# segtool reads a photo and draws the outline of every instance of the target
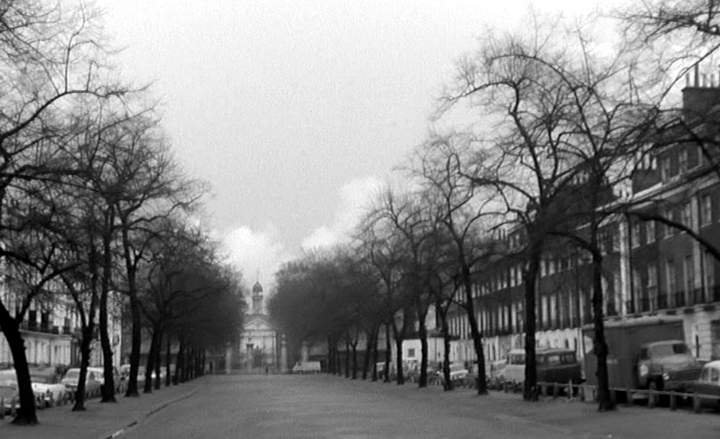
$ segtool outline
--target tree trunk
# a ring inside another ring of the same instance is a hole
[[[462,276],[466,302],[465,305],[469,324],[473,341],[474,348],[477,358],[478,369],[477,372],[477,391],[478,395],[484,395],[488,394],[487,383],[485,372],[485,361],[482,340],[483,336],[480,332],[474,310],[474,299],[472,293],[472,280],[469,266],[463,263],[462,270]]]
[[[390,328],[389,324],[385,324],[385,350],[386,348],[385,354],[384,377],[383,382],[390,382],[390,374],[391,352],[391,345]]]
[[[130,371],[128,379],[128,386],[125,397],[135,397],[139,396],[137,381],[139,369],[141,344],[142,340],[141,327],[141,312],[139,300],[136,293],[131,291],[135,288],[129,285],[130,297],[131,323],[131,351],[129,360],[130,366]],[[129,274],[128,284],[134,284],[134,274],[131,278]]]
[[[327,372],[330,374],[334,374],[334,366],[333,357],[332,342],[330,338],[331,337],[328,337],[327,342]]]
[[[594,339],[594,349],[597,360],[597,368],[596,372],[598,385],[597,389],[598,407],[598,411],[609,411],[615,408],[610,394],[607,362],[608,348],[604,333],[603,299],[602,294],[602,256],[594,245],[596,251],[593,251],[593,295],[592,299],[593,309]]]
[[[154,366],[155,378],[153,385],[156,390],[161,388],[161,382],[162,352],[162,343],[163,335],[162,331],[158,331],[158,337],[157,344],[155,352]]]
[[[395,343],[396,345],[396,383],[399,385],[403,385],[405,381],[403,366],[402,342],[403,342],[402,338],[396,337]]]
[[[354,381],[357,377],[358,366],[357,351],[357,342],[353,342],[355,343],[351,343],[352,355],[352,378]]]
[[[350,376],[350,344],[348,340],[346,338],[345,345],[345,350],[344,369],[344,376],[347,378],[351,377]]]
[[[121,215],[122,227],[122,239],[127,278],[128,294],[130,303],[131,321],[131,349],[129,361],[130,369],[128,379],[128,385],[125,395],[127,397],[135,397],[139,396],[137,382],[140,359],[140,355],[142,339],[141,328],[141,310],[139,300],[137,296],[136,279],[136,269],[132,259],[128,231],[127,218]]]
[[[158,338],[157,336],[159,332],[157,329],[154,329],[152,334],[150,347],[147,356],[145,374],[144,393],[152,393],[152,372],[154,369],[154,363],[156,355],[156,351],[158,348]]]
[[[528,401],[533,401],[537,400],[537,394],[536,390],[537,382],[536,359],[536,341],[535,337],[536,325],[536,281],[541,255],[541,246],[535,245],[530,251],[528,263],[528,268],[526,272],[524,281],[525,285],[525,367],[523,391],[523,398]]]
[[[450,378],[450,342],[449,325],[447,319],[447,309],[444,309],[441,304],[437,304],[436,307],[437,312],[441,320],[441,330],[443,337],[443,363],[442,367],[443,379],[443,387],[444,391],[450,391],[454,389],[454,386]]]
[[[375,330],[375,336],[371,346],[372,352],[372,381],[375,382],[378,380],[377,366],[378,360],[378,350],[377,346],[378,342],[380,328],[378,324]]]
[[[178,350],[176,356],[176,368],[174,376],[174,384],[180,383],[182,379],[182,373],[184,366],[183,362],[184,360],[183,355],[184,357],[184,344],[181,340],[179,343]]]
[[[18,391],[20,400],[20,407],[17,411],[12,423],[20,425],[33,425],[38,423],[35,405],[35,398],[32,390],[29,369],[25,351],[24,341],[20,332],[18,323],[10,314],[3,304],[0,302],[0,328],[4,334],[12,355],[18,387]]]
[[[166,374],[165,381],[166,388],[170,386],[172,378],[171,369],[171,338],[168,333],[166,344],[165,367]]]
[[[80,371],[78,381],[78,385],[75,392],[75,399],[72,411],[85,411],[85,398],[87,370],[90,360],[90,345],[93,337],[94,325],[91,324],[82,328],[82,337],[80,343],[80,350],[81,358]]]
[[[101,402],[116,402],[113,364],[113,353],[108,331],[108,297],[112,272],[112,257],[111,248],[112,234],[114,219],[114,209],[111,205],[106,214],[103,241],[103,270],[99,308],[99,325],[104,371],[103,375],[104,383],[101,389],[102,397]]]
[[[419,376],[418,387],[421,388],[427,387],[427,381],[428,373],[427,375],[428,363],[428,348],[427,331],[425,319],[427,312],[424,313],[426,314],[419,318],[419,336],[421,344],[421,353],[420,372]]]
[[[376,335],[377,328],[373,328],[367,336],[366,340],[365,351],[363,358],[363,362],[362,379],[367,380],[370,369],[371,351],[371,347],[373,343],[374,338]]]

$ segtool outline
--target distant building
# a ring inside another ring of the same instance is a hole
[[[262,285],[257,281],[252,289],[250,313],[246,317],[244,325],[233,354],[232,368],[250,372],[263,372],[267,369],[271,371],[280,370],[280,342],[279,335],[272,324],[266,310]]]

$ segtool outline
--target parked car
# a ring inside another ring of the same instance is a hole
[[[44,368],[31,367],[29,370],[31,378],[31,384],[37,407],[43,408],[51,405],[60,398],[64,398],[66,390],[64,385],[58,383],[55,368],[48,367]],[[15,370],[13,369],[0,370],[0,384],[3,388],[0,397],[6,399],[5,409],[9,409],[11,402],[12,396],[18,396],[18,387]]]
[[[66,372],[65,377],[60,381],[69,391],[73,392],[77,389],[80,372],[80,368],[71,368]],[[92,392],[99,391],[102,384],[96,370],[97,368],[88,368],[85,383],[85,388],[87,392]]]
[[[463,364],[459,363],[450,363],[450,379],[453,383],[464,379],[468,376],[469,372],[467,368]],[[444,375],[443,371],[442,366],[434,372],[440,380],[440,381],[444,380]]]
[[[715,396],[714,398],[710,397],[701,398],[701,403],[704,405],[714,406],[716,408],[720,409],[720,360],[716,360],[705,364],[702,369],[698,379],[687,384],[686,390],[691,393],[697,393],[702,395]]]
[[[566,383],[569,381],[576,383],[582,382],[582,370],[580,362],[578,361],[574,350],[561,348],[544,348],[536,350],[536,360],[537,380],[540,382],[551,382]],[[508,353],[506,364],[498,373],[498,380],[501,382],[507,382],[517,384],[523,383],[525,375],[525,351],[521,349],[513,349]]]
[[[507,364],[508,359],[506,357],[505,359],[497,360],[489,364],[488,370],[486,375],[488,386],[491,388],[497,388],[501,386],[503,382],[502,376]]]
[[[321,363],[318,361],[306,361],[304,362],[296,362],[292,369],[292,372],[297,374],[298,373],[302,374],[311,373],[321,373]]]
[[[120,381],[125,382],[129,380],[130,370],[130,364],[124,364],[120,366],[119,371],[120,377]],[[145,367],[139,364],[138,369],[137,382],[139,387],[143,387],[145,380]]]
[[[61,383],[56,371],[55,367],[46,367],[42,368],[31,368],[30,372],[33,392],[38,396],[45,407],[48,407],[57,402],[65,399],[68,391],[65,385]]]
[[[13,401],[18,398],[18,392],[16,384],[14,382],[6,381],[0,381],[0,404],[1,402],[0,410],[3,414],[7,414],[11,410]]]
[[[660,390],[682,390],[688,382],[695,381],[700,375],[702,365],[694,358],[686,344],[680,340],[664,340],[642,344],[640,349],[637,367],[638,381],[639,388],[648,388]]]

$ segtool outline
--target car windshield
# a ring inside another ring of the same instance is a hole
[[[524,354],[510,354],[508,363],[511,364],[519,365],[525,363],[524,358]]]
[[[652,346],[650,350],[653,356],[658,357],[668,356],[682,354],[688,354],[688,350],[687,346],[683,343],[675,343],[671,344],[664,344]]]
[[[75,369],[71,369],[66,373],[65,378],[74,379],[78,379],[79,375],[79,370]]]

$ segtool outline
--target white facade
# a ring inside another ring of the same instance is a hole
[[[52,295],[53,304],[42,303],[38,300],[34,301],[30,306],[21,325],[21,332],[24,342],[27,361],[31,364],[50,366],[60,365],[69,366],[79,364],[79,339],[81,326],[79,316],[71,299],[61,293]],[[122,340],[120,296],[115,296],[109,302],[110,309],[108,313],[109,334],[114,353],[113,362],[117,368],[120,364],[120,349]],[[0,364],[13,364],[13,359],[10,350],[4,335],[0,339]],[[102,365],[102,354],[99,339],[92,343],[91,359],[90,364],[96,366]],[[7,308],[14,309],[16,301],[12,293],[4,285],[3,302]]]

